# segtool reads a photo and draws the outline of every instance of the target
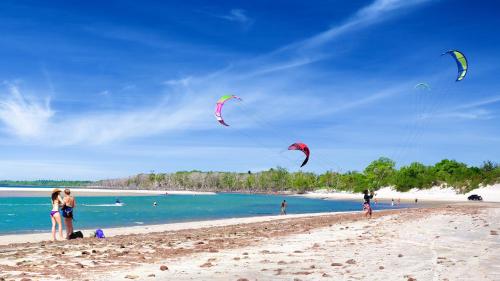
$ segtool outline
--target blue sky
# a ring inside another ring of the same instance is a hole
[[[292,142],[306,142],[311,148],[311,160],[303,170],[316,172],[358,170],[380,156],[389,156],[401,166],[417,160],[430,165],[445,157],[480,166],[483,160],[500,160],[500,57],[499,2],[481,1],[398,0],[330,1],[171,1],[49,1],[1,1],[0,6],[0,152],[0,179],[96,179],[125,176],[148,171],[165,172],[196,169],[202,170],[255,171],[281,166],[297,171],[303,157],[299,152],[285,150]],[[465,81],[455,82],[457,67],[451,57],[439,55],[450,49],[462,50],[469,59],[470,69]],[[230,101],[224,108],[224,117],[231,126],[226,128],[217,123],[213,115],[216,99],[230,93],[243,97],[242,103]],[[413,87],[420,82],[429,83],[431,91],[417,90]]]

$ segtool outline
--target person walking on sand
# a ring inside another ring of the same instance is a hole
[[[283,200],[281,204],[281,215],[286,215],[286,212],[287,204],[286,200]]]
[[[364,190],[364,197],[363,210],[365,213],[365,217],[367,217],[371,218],[372,216],[372,209],[370,204],[370,200],[373,199],[374,195],[374,193],[373,191],[369,192],[368,190]]]
[[[394,199],[392,197],[391,202],[391,206],[394,206]]]
[[[415,204],[419,203],[418,202],[418,199],[416,197],[415,199]]]
[[[63,234],[61,218],[59,211],[59,206],[63,204],[63,200],[60,196],[61,190],[58,189],[54,189],[51,195],[52,209],[50,213],[50,216],[52,224],[52,241],[56,241],[56,225],[57,223],[58,227],[59,236],[62,241],[63,237]]]
[[[61,209],[62,211],[62,216],[64,217],[64,221],[66,229],[66,239],[69,239],[70,235],[72,234],[74,230],[73,225],[73,211],[76,206],[76,202],[74,197],[70,195],[72,194],[71,193],[70,189],[66,189],[65,188],[64,193],[63,205]]]

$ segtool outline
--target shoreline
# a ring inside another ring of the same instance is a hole
[[[178,190],[153,190],[131,189],[114,189],[95,186],[91,188],[80,188],[82,187],[70,188],[75,196],[142,196],[171,195],[215,195],[219,193],[254,194],[268,195],[299,196],[307,198],[330,200],[357,200],[362,198],[362,194],[345,191],[333,191],[324,189],[320,189],[306,192],[301,194],[290,191],[264,192],[236,191],[222,191],[218,192],[206,191]],[[389,187],[385,187],[381,188],[375,192],[375,199],[382,201],[398,200],[399,199],[403,202],[414,202],[415,198],[420,201],[433,202],[468,202],[467,196],[477,194],[483,197],[483,202],[500,202],[500,184],[495,184],[478,188],[464,194],[457,194],[453,188],[434,187],[427,189],[414,189],[404,192],[399,192]],[[0,187],[0,197],[38,197],[49,196],[53,188],[41,187]],[[63,190],[63,187],[56,187]]]
[[[363,211],[348,211],[346,212],[335,212],[315,213],[297,214],[279,215],[263,216],[241,217],[191,221],[160,224],[148,224],[136,226],[126,226],[107,228],[103,229],[107,239],[108,238],[124,235],[136,235],[160,232],[173,231],[177,231],[189,229],[196,229],[216,227],[221,227],[240,224],[245,224],[267,222],[288,219],[327,216],[336,215],[361,213]],[[27,243],[50,242],[51,232],[37,232],[35,233],[9,234],[0,234],[0,246],[5,246],[10,244]],[[95,229],[81,229],[85,238],[91,237]],[[400,209],[388,209],[384,210],[374,211],[374,213],[387,211],[402,210]]]
[[[156,190],[112,189],[84,188],[71,188],[71,192],[76,196],[151,196],[168,194],[169,195],[215,195],[215,192],[209,192],[189,191],[179,190],[175,191],[171,190]],[[50,188],[42,187],[38,188],[30,187],[0,187],[0,197],[46,197],[50,196],[51,192],[54,188]],[[62,190],[65,189],[61,187],[56,187]]]
[[[196,228],[184,225],[174,229],[154,232],[118,235],[104,239],[83,239],[55,242],[38,242],[14,244],[0,247],[0,276],[6,280],[28,278],[36,280],[124,280],[128,279],[143,280],[295,280],[408,280],[412,278],[419,280],[496,280],[500,273],[495,266],[500,260],[498,234],[500,230],[500,205],[492,203],[471,204],[461,203],[457,204],[443,204],[438,207],[375,211],[373,219],[366,219],[360,212],[346,213],[275,216],[263,222],[261,216],[255,221],[250,218],[208,224],[196,223]]]

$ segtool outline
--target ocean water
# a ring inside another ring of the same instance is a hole
[[[286,200],[288,204],[287,212],[291,214],[361,210],[361,195],[359,201],[334,201],[275,195],[235,194],[218,194],[216,195],[191,195],[129,196],[118,198],[125,204],[121,206],[114,204],[116,197],[105,196],[95,197],[77,197],[77,207],[75,211],[75,229],[87,229],[116,227],[203,220],[227,218],[274,215],[279,214],[282,200]],[[40,197],[0,197],[0,234],[44,232],[50,231],[51,225],[49,214],[51,209],[50,198]],[[374,210],[391,208],[390,204],[380,203],[374,206]],[[157,207],[152,206],[156,200]]]

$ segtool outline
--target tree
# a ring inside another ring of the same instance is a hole
[[[401,167],[399,171],[395,174],[394,181],[395,188],[399,191],[407,191],[413,188],[429,188],[433,186],[433,181],[432,170],[428,167],[418,162],[414,162],[407,166]]]
[[[382,157],[372,162],[365,168],[364,173],[366,177],[366,187],[371,190],[375,189],[379,189],[381,187],[390,185],[391,180],[394,175],[395,169],[395,162],[387,157]]]
[[[347,173],[342,175],[339,182],[339,190],[344,190],[356,192],[361,192],[366,189],[367,189],[366,179],[365,175],[358,172],[352,171],[347,172]]]

